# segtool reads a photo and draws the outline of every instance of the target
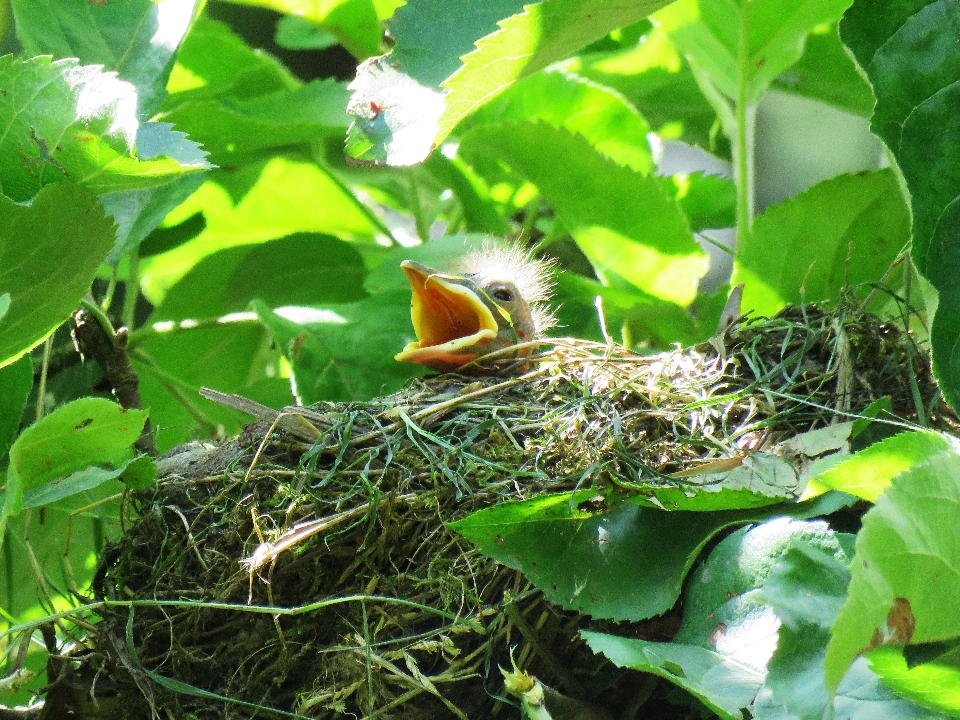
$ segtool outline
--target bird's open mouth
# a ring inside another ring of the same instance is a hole
[[[409,344],[395,356],[395,360],[418,363],[431,367],[440,367],[446,364],[460,366],[483,354],[476,346],[497,336],[498,324],[491,311],[483,301],[467,284],[466,279],[441,273],[411,260],[400,264],[412,287],[412,322],[418,340]]]

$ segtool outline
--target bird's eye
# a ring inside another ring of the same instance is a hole
[[[501,302],[511,302],[514,300],[514,296],[512,292],[505,288],[498,288],[492,292],[492,297],[497,300]]]

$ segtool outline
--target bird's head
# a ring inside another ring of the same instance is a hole
[[[441,272],[413,261],[404,261],[401,266],[411,284],[412,292],[411,314],[417,341],[409,344],[395,357],[398,361],[413,362],[441,372],[455,370],[486,354],[535,339],[556,323],[544,303],[552,288],[549,263],[532,258],[523,251],[513,247],[497,248],[489,247],[466,256],[460,271],[455,273]],[[518,349],[517,356],[529,355],[532,348]]]

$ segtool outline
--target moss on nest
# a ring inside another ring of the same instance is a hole
[[[139,601],[132,616],[125,607],[100,623],[96,657],[84,661],[108,670],[115,692],[132,699],[145,695],[162,716],[210,718],[269,716],[269,708],[320,719],[350,715],[386,718],[513,717],[517,711],[502,701],[503,683],[497,666],[510,667],[510,647],[518,665],[567,694],[622,703],[630,691],[617,671],[589,651],[578,637],[579,628],[597,623],[548,603],[520,574],[482,556],[446,525],[481,508],[546,492],[635,483],[638,476],[669,483],[669,474],[841,419],[886,396],[898,417],[950,425],[954,418],[941,412],[925,358],[902,332],[849,308],[831,312],[791,308],[773,318],[744,323],[713,344],[647,357],[584,341],[551,341],[521,377],[446,375],[418,381],[396,394],[369,402],[316,405],[305,419],[318,431],[315,443],[262,422],[220,447],[192,443],[165,456],[157,486],[133,495],[126,509],[127,532],[103,557],[94,590],[102,598]],[[149,717],[142,699],[124,704],[130,717]],[[173,686],[164,677],[214,695]]]

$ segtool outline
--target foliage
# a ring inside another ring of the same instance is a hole
[[[492,234],[539,247],[557,261],[557,312],[565,333],[651,352],[712,337],[731,285],[744,281],[743,310],[771,315],[790,302],[849,300],[893,317],[928,342],[943,399],[960,407],[960,174],[958,0],[751,0],[638,0],[634,2],[391,0],[233,0],[282,13],[276,40],[286,48],[344,48],[360,66],[349,86],[329,72],[305,79],[214,15],[238,7],[200,0],[10,0],[0,3],[0,31],[13,13],[0,66],[0,460],[5,474],[0,605],[10,626],[73,607],[89,583],[105,538],[118,534],[118,496],[155,478],[150,457],[133,457],[146,415],[113,404],[93,362],[81,364],[68,335],[71,313],[82,304],[129,354],[160,452],[187,440],[236,435],[247,417],[198,397],[203,385],[279,408],[297,401],[364,400],[396,390],[422,371],[391,359],[412,337],[401,259],[441,266]],[[653,506],[625,505],[603,520],[578,514],[570,498],[537,498],[462,520],[457,529],[490,555],[521,569],[557,603],[590,616],[641,621],[684,601],[681,632],[669,641],[638,640],[598,630],[583,637],[614,663],[662,677],[721,717],[779,718],[957,716],[956,617],[960,467],[953,439],[924,429],[943,408],[918,394],[910,422],[872,406],[851,431],[855,454],[821,473],[811,488],[849,492],[874,505],[844,533],[793,506],[731,504],[672,514]],[[772,90],[826,103],[866,118],[888,150],[889,165],[829,178],[759,213],[754,206],[757,107]],[[698,145],[730,164],[732,179],[694,171],[662,177],[655,170],[664,140]],[[712,266],[700,230],[736,227],[732,275],[709,289],[703,281]],[[618,573],[615,585],[583,593],[599,548],[575,543],[603,526]],[[2,636],[6,672],[23,669],[15,632]],[[664,572],[638,590],[631,566],[641,561]],[[44,654],[30,651],[25,667],[41,673]],[[886,439],[878,427],[915,430]],[[817,516],[837,507],[820,498]]]

